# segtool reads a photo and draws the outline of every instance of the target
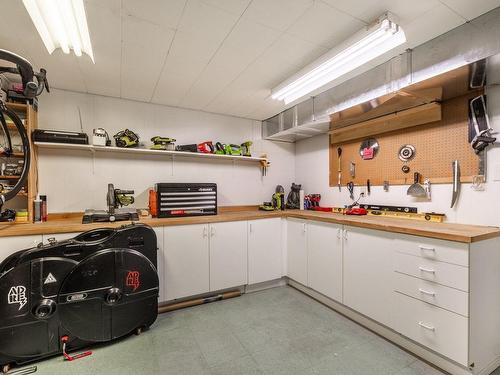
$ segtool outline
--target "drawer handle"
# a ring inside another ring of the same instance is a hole
[[[419,246],[420,250],[425,251],[436,252],[435,248],[434,248],[423,246],[419,245],[421,246]]]
[[[424,328],[426,329],[434,332],[435,331],[435,327],[428,325],[421,321],[417,323],[419,324],[417,325],[419,325]]]
[[[339,227],[337,230],[337,239],[341,239],[341,230]]]
[[[435,274],[436,271],[435,270],[422,267],[419,267],[419,269],[421,272],[425,272]]]
[[[421,289],[419,289],[420,293],[428,295],[434,297],[436,296],[436,293],[434,292],[427,291],[423,289],[419,288]]]

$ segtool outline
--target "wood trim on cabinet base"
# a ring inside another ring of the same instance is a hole
[[[389,328],[353,310],[348,307],[321,294],[293,280],[288,279],[288,285],[302,292],[312,298],[341,314],[397,345],[439,368],[453,375],[488,375],[500,365],[500,356],[496,361],[485,368],[478,371],[468,369],[426,348],[403,336]]]

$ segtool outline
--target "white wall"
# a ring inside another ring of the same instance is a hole
[[[493,147],[488,152],[488,165],[486,189],[482,191],[475,191],[471,188],[471,184],[462,184],[460,197],[458,202],[452,210],[450,207],[452,192],[451,184],[433,184],[432,189],[432,201],[420,200],[406,195],[408,186],[391,186],[388,192],[384,192],[381,186],[371,187],[371,195],[359,202],[371,204],[417,206],[421,212],[431,211],[445,213],[449,222],[454,222],[484,225],[500,226],[500,147]],[[322,197],[321,204],[325,206],[343,206],[352,202],[345,186],[339,194],[338,187],[329,187],[328,135],[322,135],[296,143],[296,167],[295,174],[297,183],[301,183],[306,193],[320,193]],[[494,85],[487,89],[489,118],[492,126],[496,131],[500,132],[500,86]],[[500,55],[489,61],[488,83],[500,83]],[[355,198],[359,195],[360,189],[355,187]]]
[[[258,156],[262,153],[267,153],[271,163],[267,176],[262,178],[260,168],[257,163],[208,160],[176,157],[174,161],[168,156],[138,156],[129,154],[97,153],[94,157],[88,152],[39,149],[39,193],[48,195],[48,212],[77,212],[89,208],[105,208],[107,184],[114,183],[117,188],[134,189],[136,193],[136,207],[147,207],[148,191],[156,182],[214,182],[218,184],[219,205],[255,205],[269,200],[277,184],[281,184],[288,190],[295,173],[294,155],[295,144],[266,142],[260,139],[260,122],[252,120],[93,95],[58,90],[54,90],[49,94],[44,94],[40,99],[39,128],[80,131],[78,108],[80,108],[84,132],[90,135],[93,128],[104,127],[111,136],[121,129],[130,128],[138,133],[142,141],[150,145],[150,138],[159,135],[176,138],[178,144],[197,143],[210,140],[226,143],[239,143],[249,140],[253,141],[252,155]]]

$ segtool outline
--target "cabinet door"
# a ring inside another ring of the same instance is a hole
[[[0,262],[1,262],[10,255],[18,251],[26,249],[37,246],[38,244],[42,242],[42,235],[31,235],[29,236],[20,236],[4,237],[0,237]]]
[[[164,228],[165,278],[166,299],[171,300],[208,292],[209,290],[209,259],[208,236],[208,225],[202,224],[195,225],[169,226]]]
[[[344,304],[361,313],[377,321],[390,327],[394,325],[391,318],[391,309],[393,297],[392,278],[393,269],[392,264],[393,260],[392,237],[391,233],[351,227],[345,227],[345,235],[343,244],[344,272]]]
[[[253,284],[281,278],[282,274],[282,250],[281,221],[280,217],[279,218],[264,219],[249,221],[248,224],[248,283]]]
[[[307,224],[304,220],[287,219],[287,273],[288,277],[304,285],[308,285],[308,277],[307,272],[308,268],[307,263]]]
[[[318,222],[307,222],[308,275],[308,286],[313,289],[337,301],[342,302],[342,239],[341,234],[342,226],[335,224],[324,223]]]
[[[159,303],[167,301],[166,291],[165,272],[165,252],[163,238],[164,240],[164,228],[160,227],[155,227],[157,228],[153,228],[157,238],[157,249],[158,247],[157,256],[157,269],[159,280]]]
[[[236,222],[227,222],[212,224],[209,225],[210,233],[210,290],[214,291],[247,284],[247,221],[238,221]]]

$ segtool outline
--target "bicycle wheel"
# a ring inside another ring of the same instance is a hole
[[[30,164],[30,145],[28,136],[25,127],[17,114],[8,108],[2,103],[0,103],[0,155],[6,158],[10,158],[13,153],[11,132],[6,120],[10,119],[15,126],[21,140],[23,158],[24,164],[23,162],[22,170],[15,184],[10,191],[0,194],[0,204],[1,204],[15,197],[25,184],[29,172]]]

